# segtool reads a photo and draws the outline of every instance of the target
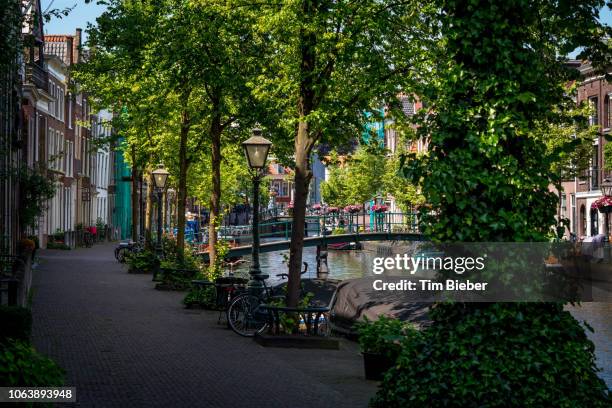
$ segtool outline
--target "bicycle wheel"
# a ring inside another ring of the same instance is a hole
[[[230,303],[226,313],[227,317],[227,321],[231,329],[239,335],[247,337],[252,337],[257,333],[263,332],[267,326],[267,322],[257,315],[257,311],[258,307],[261,303],[261,299],[256,296],[248,294],[244,294],[236,297]]]

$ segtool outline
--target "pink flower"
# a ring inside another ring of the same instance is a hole
[[[351,213],[356,213],[360,211],[361,207],[362,206],[356,205],[349,205],[344,208],[345,213],[346,212]]]
[[[592,203],[591,206],[592,209],[600,209],[604,207],[607,207],[612,206],[612,197],[608,196],[603,196]]]
[[[372,206],[371,210],[378,213],[388,211],[388,206],[384,204],[377,204]]]

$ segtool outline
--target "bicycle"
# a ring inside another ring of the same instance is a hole
[[[267,304],[271,301],[284,297],[274,294],[275,287],[268,287],[266,284],[267,275],[262,275],[256,278],[263,283],[263,290],[261,295],[259,296],[246,292],[235,296],[228,305],[226,312],[227,323],[234,332],[245,337],[252,337],[265,331],[268,327],[268,323],[270,319],[270,315],[268,311],[264,310],[261,306]],[[309,316],[300,315],[300,323],[310,321]],[[319,325],[327,332],[327,319],[324,317],[324,323]],[[308,264],[304,262],[305,269],[300,273],[303,275],[308,271]],[[282,273],[275,276],[288,279],[288,274]]]
[[[118,246],[115,248],[114,253],[116,260],[121,263],[125,263],[127,255],[131,253],[138,253],[144,251],[144,237],[139,237],[139,242],[130,241],[132,240],[120,242]]]
[[[86,231],[83,236],[83,243],[86,248],[90,248],[92,247],[94,243],[93,234],[87,231]]]

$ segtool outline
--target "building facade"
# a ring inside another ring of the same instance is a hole
[[[592,208],[592,204],[598,199],[602,197],[601,184],[606,179],[612,180],[612,172],[605,170],[605,162],[604,147],[606,143],[605,135],[609,135],[612,127],[612,119],[610,99],[612,92],[612,85],[607,82],[604,76],[596,73],[590,63],[584,62],[577,66],[583,79],[577,88],[576,100],[578,104],[586,102],[593,108],[593,113],[589,119],[589,124],[599,127],[599,135],[593,140],[590,166],[588,170],[574,179],[565,181],[563,185],[563,190],[559,195],[559,216],[569,220],[569,231],[580,238],[602,234],[610,235],[612,229],[609,225],[612,221],[606,218],[605,214],[601,214],[596,208]]]

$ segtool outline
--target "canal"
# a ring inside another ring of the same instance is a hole
[[[596,349],[597,365],[604,370],[599,374],[612,389],[612,303],[584,303],[579,306],[567,306],[567,308],[577,320],[581,322],[585,321],[594,329],[594,333],[588,332],[590,339],[594,342]],[[328,254],[328,264],[330,271],[329,278],[342,280],[367,276],[372,274],[371,270],[372,260],[375,256],[380,256],[371,251],[364,250],[356,251],[332,251]],[[277,252],[263,253],[260,256],[261,270],[270,275],[269,284],[274,284],[280,280],[274,275],[287,272],[288,251],[281,251]],[[316,278],[316,248],[312,247],[304,248],[303,260],[309,264],[309,269],[304,278]],[[238,274],[248,276],[248,264],[243,264],[234,271]]]

